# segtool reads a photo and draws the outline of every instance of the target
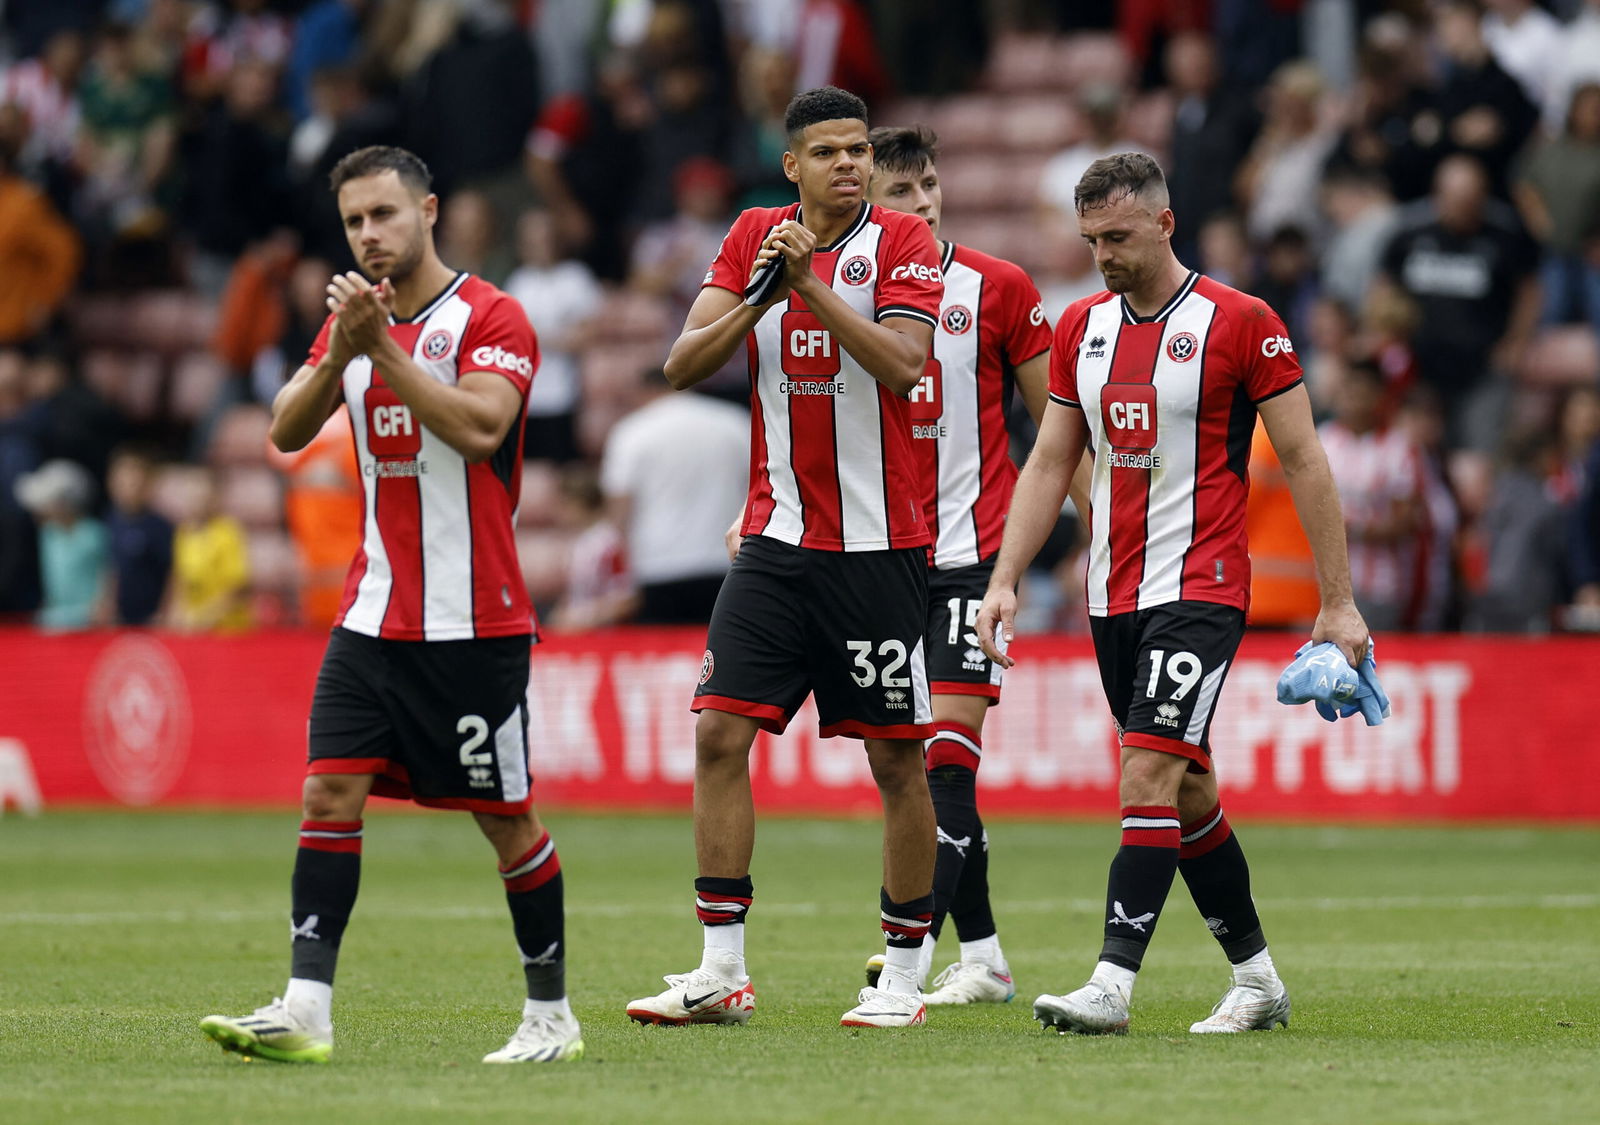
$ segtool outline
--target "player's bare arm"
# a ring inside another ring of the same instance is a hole
[[[1017,601],[1015,589],[1024,569],[1039,551],[1055,525],[1087,445],[1088,433],[1086,421],[1080,409],[1053,403],[1047,407],[1036,442],[1018,478],[1007,517],[1006,528],[987,591],[976,622],[976,633],[985,652],[1005,669],[1015,664],[1000,648],[1012,642]]]
[[[838,343],[867,373],[897,395],[906,396],[920,383],[933,338],[933,327],[909,317],[889,317],[880,323],[859,315],[812,270],[811,261],[816,242],[815,234],[791,219],[780,226],[771,239],[772,246],[784,256],[790,286]]]
[[[515,385],[499,374],[487,371],[463,371],[454,387],[437,381],[422,371],[386,331],[392,306],[385,282],[373,287],[362,275],[352,272],[335,277],[331,287],[341,301],[336,321],[355,353],[368,355],[385,380],[421,424],[472,463],[486,460],[498,449],[522,409],[522,397]]]
[[[684,389],[699,383],[719,370],[728,362],[772,303],[754,307],[745,304],[742,295],[717,286],[707,286],[701,290],[689,312],[683,330],[674,343],[664,364],[664,370],[668,383],[675,389]],[[774,296],[774,302],[788,292],[780,287],[780,292]]]
[[[1337,490],[1324,451],[1317,436],[1308,395],[1302,384],[1262,402],[1258,408],[1269,438],[1281,464],[1301,524],[1313,554],[1318,579],[1321,607],[1312,631],[1312,641],[1334,641],[1353,666],[1365,655],[1370,635],[1353,598],[1343,515]]]

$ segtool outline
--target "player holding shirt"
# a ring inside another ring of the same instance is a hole
[[[1001,669],[982,652],[972,629],[998,550],[1017,470],[1010,459],[1005,414],[1012,379],[1037,423],[1047,401],[1050,331],[1036,286],[1018,266],[951,242],[940,243],[945,292],[931,358],[911,399],[912,434],[922,475],[926,513],[934,534],[925,637],[935,731],[926,748],[926,764],[938,827],[932,924],[921,954],[920,977],[925,981],[945,915],[953,918],[960,941],[960,959],[935,978],[935,989],[923,997],[928,1005],[1007,1001],[1015,995],[1010,970],[999,944],[987,884],[989,839],[977,809],[975,779],[982,753],[982,729],[987,709],[999,701]],[[936,168],[937,137],[925,126],[873,129],[874,163],[868,198],[877,205],[919,216],[938,236],[943,196]],[[877,974],[882,957],[868,960],[869,982]]]
[[[872,161],[864,103],[845,91],[825,86],[794,97],[786,114],[785,174],[799,189],[799,206],[748,210],[731,227],[664,368],[675,389],[690,386],[719,370],[748,336],[752,385],[752,466],[742,543],[714,608],[695,704],[697,719],[694,823],[698,868],[696,906],[706,946],[699,969],[666,977],[668,989],[629,1004],[628,1015],[644,1024],[744,1023],[756,1005],[744,957],[744,923],[753,898],[750,866],[755,838],[748,755],[758,730],[782,731],[809,692],[815,696],[822,737],[861,737],[885,809],[881,922],[887,953],[880,986],[865,988],[841,1024],[870,1027],[913,1026],[926,1018],[917,980],[919,951],[931,917],[935,824],[922,762],[922,740],[934,731],[922,650],[930,537],[920,503],[907,397],[921,379],[943,293],[937,247],[924,221],[864,201]]]
[[[350,247],[363,272],[335,276],[328,288],[329,315],[306,361],[273,402],[272,441],[286,453],[306,446],[341,403],[348,409],[364,487],[364,532],[316,685],[308,729],[310,758],[292,889],[292,974],[283,997],[245,1017],[207,1016],[201,1028],[226,1049],[277,1061],[326,1062],[332,1051],[331,991],[338,951],[358,890],[363,812],[369,793],[469,811],[496,851],[528,988],[523,1021],[507,1045],[484,1062],[560,1061],[581,1057],[583,1044],[565,994],[562,877],[555,848],[533,808],[528,767],[526,695],[532,620],[513,541],[513,515],[518,502],[525,403],[538,357],[534,333],[518,302],[481,280],[443,265],[432,242],[438,206],[424,162],[404,149],[371,146],[345,156],[330,175]]]
[[[1088,594],[1091,628],[1106,694],[1121,737],[1122,845],[1110,867],[1102,952],[1089,983],[1068,995],[1040,995],[1033,1010],[1044,1026],[1084,1033],[1124,1032],[1133,985],[1175,874],[1182,873],[1196,905],[1233,966],[1233,982],[1210,1016],[1190,1027],[1197,1034],[1264,1029],[1289,1022],[1289,997],[1273,965],[1250,892],[1248,865],[1220,807],[1208,736],[1214,706],[1243,631],[1250,579],[1244,529],[1248,453],[1257,412],[1278,455],[1316,562],[1322,604],[1311,636],[1335,642],[1352,662],[1364,655],[1369,633],[1353,601],[1341,510],[1290,341],[1280,319],[1260,301],[1186,269],[1172,253],[1173,216],[1162,171],[1147,155],[1124,152],[1095,161],[1078,182],[1076,200],[1080,231],[1092,248],[1109,290],[1070,305],[1057,325],[1052,353],[1049,406],[1037,441],[1017,484],[998,561],[976,624],[984,648],[1005,667],[1015,612],[1014,583],[1049,531],[1086,444],[1093,454]]]

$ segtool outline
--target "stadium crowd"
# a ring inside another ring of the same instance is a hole
[[[121,622],[206,630],[331,621],[358,536],[359,488],[346,425],[336,416],[306,451],[268,456],[266,405],[321,327],[326,279],[351,264],[326,177],[337,158],[367,143],[405,144],[428,160],[443,201],[437,241],[445,263],[483,276],[525,304],[543,359],[531,396],[518,535],[529,593],[559,626],[592,628],[638,612],[628,554],[645,566],[681,524],[664,507],[705,503],[695,488],[649,491],[638,436],[661,412],[657,370],[734,212],[794,198],[780,167],[783,109],[796,90],[831,82],[866,97],[877,123],[925,122],[939,132],[947,233],[1029,269],[1052,315],[1101,284],[1075,226],[1071,192],[1084,166],[1105,153],[1141,148],[1167,169],[1183,262],[1266,299],[1285,319],[1309,384],[1345,507],[1358,602],[1374,629],[1534,631],[1600,629],[1600,1],[1198,0],[1155,2],[737,0],[0,0],[0,618],[66,629]],[[1316,614],[1310,557],[1266,442],[1251,455],[1255,621],[1297,627]],[[1030,628],[1082,629],[1081,570],[1069,519],[1029,585]],[[747,379],[735,361],[706,389],[741,404]],[[719,447],[727,479],[743,481],[744,453]],[[718,543],[668,579],[715,568]]]

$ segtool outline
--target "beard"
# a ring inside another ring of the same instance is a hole
[[[1111,273],[1102,271],[1102,276],[1107,290],[1113,293],[1121,294],[1129,291],[1134,287],[1135,277],[1128,269],[1124,268]]]
[[[419,224],[419,229],[411,240],[393,256],[388,268],[379,274],[375,274],[363,262],[362,271],[374,284],[386,277],[393,283],[398,284],[409,278],[421,264],[424,256],[424,233]]]

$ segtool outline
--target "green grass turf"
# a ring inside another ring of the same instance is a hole
[[[287,897],[295,815],[64,813],[0,820],[0,1121],[392,1123],[411,1120],[668,1121],[949,1121],[986,1125],[1013,1121],[1592,1122],[1600,1063],[1600,834],[1590,830],[1241,827],[1273,950],[1296,1003],[1290,1030],[1233,1037],[1188,1036],[1226,985],[1225,965],[1178,883],[1140,982],[1128,1037],[1057,1037],[1029,1021],[1031,997],[1080,985],[1098,947],[1104,872],[1117,838],[1112,824],[1002,822],[991,825],[995,909],[1020,992],[1012,1005],[935,1010],[926,1029],[881,1033],[839,1029],[877,937],[877,825],[866,821],[762,820],[748,951],[760,1001],[746,1028],[639,1028],[622,1015],[624,1003],[698,963],[699,935],[689,904],[692,863],[688,819],[549,815],[567,874],[571,989],[589,1050],[581,1064],[492,1068],[478,1063],[518,1022],[520,977],[490,852],[463,815],[398,813],[383,801],[369,813],[361,903],[346,939],[336,1007],[339,1042],[330,1067],[287,1067],[225,1055],[196,1029],[203,1014],[246,1012],[280,992],[286,969]]]

